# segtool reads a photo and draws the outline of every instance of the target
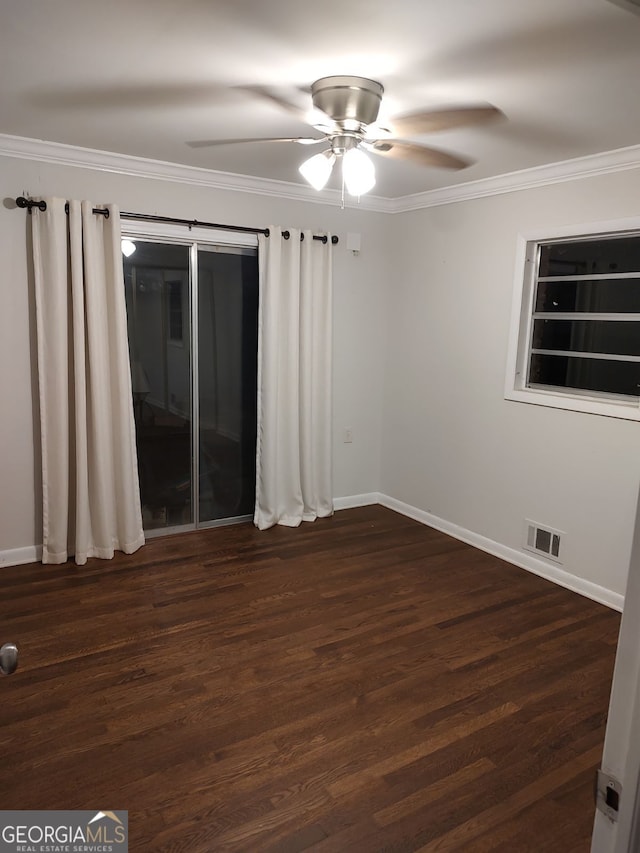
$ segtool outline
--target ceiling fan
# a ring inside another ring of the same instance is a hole
[[[375,185],[375,168],[367,153],[410,161],[420,165],[453,169],[464,169],[472,161],[410,140],[405,137],[481,123],[503,115],[495,106],[485,105],[425,111],[397,117],[385,128],[376,123],[384,89],[379,82],[358,76],[329,76],[315,81],[311,87],[313,109],[311,116],[274,92],[261,87],[250,87],[249,91],[267,98],[312,126],[323,135],[311,137],[277,137],[204,140],[187,143],[192,147],[265,142],[272,143],[283,142],[313,145],[325,143],[328,147],[302,163],[298,171],[319,191],[325,186],[338,159],[342,161],[343,180],[349,194],[357,196],[365,194]]]

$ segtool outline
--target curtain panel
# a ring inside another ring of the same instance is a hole
[[[119,211],[116,206],[108,205],[109,217],[93,213],[94,203],[70,201],[67,216],[64,199],[46,198],[46,212],[34,210],[31,217],[36,306],[38,366],[42,459],[43,515],[43,563],[63,563],[73,554],[76,564],[84,564],[89,557],[111,558],[117,549],[131,554],[144,543],[140,502],[125,306]]]
[[[299,230],[290,228],[290,240],[282,238],[282,228],[270,226],[270,237],[259,236],[260,299],[258,353],[258,417],[255,525],[262,530],[275,525],[293,526],[333,514],[332,489],[332,243],[313,240],[312,231],[305,231],[301,242]]]

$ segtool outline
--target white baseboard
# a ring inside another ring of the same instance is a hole
[[[379,504],[433,528],[566,588],[618,611],[622,611],[625,596],[574,575],[535,557],[504,545],[488,538],[386,495],[380,494]]]
[[[42,545],[6,550],[0,550],[0,568],[38,562],[42,559]],[[377,504],[381,502],[381,497],[379,493],[369,493],[365,494],[334,498],[333,504],[336,511],[346,509]],[[167,531],[157,531],[157,535],[165,535]]]
[[[382,503],[382,494],[375,492],[362,494],[335,498],[333,500],[334,510],[338,511],[341,510],[354,508],[378,504]]]
[[[21,548],[0,551],[0,567],[21,565],[40,561],[42,558],[42,546],[29,546]]]
[[[533,556],[509,547],[384,494],[377,492],[334,498],[333,502],[335,511],[378,504],[435,529],[517,566],[618,611],[622,611],[624,603],[624,596],[551,565]],[[40,561],[42,556],[42,546],[29,546],[23,548],[0,551],[0,567],[20,565]]]

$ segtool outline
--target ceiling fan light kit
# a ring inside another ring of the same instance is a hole
[[[368,126],[374,123],[377,119],[384,89],[381,83],[365,78],[350,76],[333,76],[319,79],[312,84],[311,91],[313,108],[329,118],[327,140],[331,146],[328,152],[331,156],[331,166],[319,187],[308,175],[310,165],[317,158],[311,158],[301,165],[300,171],[313,187],[320,190],[326,185],[336,159],[342,158],[342,177],[348,193],[358,197],[370,191],[375,184],[375,169],[371,160],[359,147],[364,139]]]
[[[312,187],[318,191],[322,190],[328,181],[331,174],[336,157],[331,150],[326,150],[307,159],[299,166],[299,171]]]
[[[328,144],[328,148],[304,161],[299,168],[300,173],[318,192],[326,186],[337,160],[341,159],[343,184],[351,195],[360,196],[371,190],[375,184],[375,167],[366,152],[388,158],[405,160],[421,166],[460,169],[470,164],[469,160],[402,138],[486,121],[502,116],[501,111],[490,105],[486,105],[426,111],[403,116],[392,122],[389,128],[376,125],[384,89],[381,83],[367,78],[354,76],[329,76],[315,81],[311,87],[313,110],[312,126],[322,135],[315,137],[256,138],[243,140],[211,140],[189,143],[192,147],[250,142],[291,142],[301,144]],[[310,122],[308,117],[294,105],[272,92],[251,86],[251,91],[294,114],[302,121]]]
[[[362,151],[358,148],[352,148],[344,154],[342,163],[343,169],[343,177],[348,193],[353,196],[360,196],[365,194],[371,190],[375,184],[375,170],[374,165],[370,158]]]

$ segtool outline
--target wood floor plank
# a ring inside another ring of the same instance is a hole
[[[135,555],[76,565],[4,567],[0,620],[4,638],[20,644],[21,669],[3,682],[0,709],[0,785],[5,809],[127,808],[133,853],[240,851],[340,853],[439,851],[538,853],[561,849],[587,853],[593,820],[592,779],[601,754],[619,621],[612,611],[379,506],[343,511],[295,530],[278,528],[264,532],[242,525],[152,540]]]

